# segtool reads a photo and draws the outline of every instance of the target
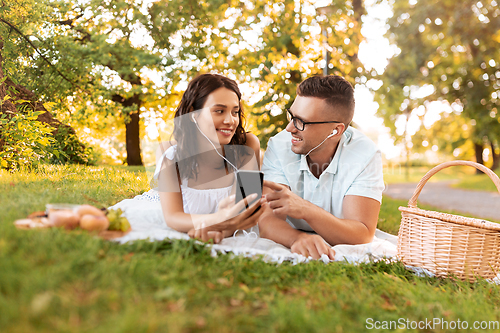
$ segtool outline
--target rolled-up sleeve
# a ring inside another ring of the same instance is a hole
[[[353,195],[366,197],[374,199],[382,203],[382,194],[385,187],[383,179],[383,167],[381,154],[378,150],[373,157],[366,166],[356,178],[347,191],[345,195]]]
[[[272,137],[268,143],[267,149],[264,155],[262,170],[264,173],[264,179],[289,186],[290,185],[285,175],[284,170],[282,166],[278,157],[279,147],[277,147],[275,142]]]

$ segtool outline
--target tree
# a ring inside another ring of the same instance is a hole
[[[456,113],[472,121],[470,139],[476,146],[478,161],[482,155],[484,144],[488,143],[498,151],[500,124],[498,109],[500,102],[500,47],[500,8],[495,0],[479,1],[459,1],[445,0],[437,2],[426,0],[412,1],[392,1],[394,15],[389,21],[389,29],[387,36],[399,49],[398,55],[393,58],[383,74],[376,77],[384,83],[375,95],[380,105],[379,113],[384,119],[386,125],[394,130],[394,120],[404,112],[411,112],[427,101],[442,101],[448,103]],[[418,96],[417,88],[432,87],[431,92],[425,96]],[[441,135],[445,133],[435,133]]]
[[[361,1],[357,0],[352,3],[334,0],[331,5],[336,9],[328,17],[320,16],[309,1],[295,1],[287,0],[269,1],[257,0],[241,2],[234,1],[211,1],[209,9],[207,1],[158,1],[150,10],[153,24],[150,31],[153,38],[158,41],[158,46],[170,51],[172,62],[176,63],[174,58],[180,54],[186,59],[194,59],[191,66],[183,66],[187,81],[199,72],[216,71],[232,77],[252,91],[253,95],[246,107],[253,112],[250,121],[253,132],[259,135],[262,147],[265,148],[268,138],[283,129],[287,125],[285,109],[292,104],[297,85],[308,76],[321,73],[322,65],[323,41],[331,46],[329,51],[331,55],[330,72],[344,76],[354,84],[362,69],[361,64],[357,58],[358,47],[361,40],[361,15],[365,12]],[[176,31],[180,32],[176,36],[181,47],[177,49],[171,47],[172,37],[165,38],[164,31]],[[320,24],[330,31],[328,41],[323,40]]]
[[[140,164],[140,111],[155,109],[167,110],[170,118],[181,93],[175,89],[179,82],[189,80],[199,73],[213,71],[228,75],[256,93],[248,104],[257,118],[252,122],[264,147],[268,137],[286,127],[286,114],[281,111],[292,103],[297,84],[307,76],[320,73],[324,38],[319,31],[321,22],[329,32],[328,42],[332,59],[329,65],[332,73],[343,75],[354,84],[362,69],[357,57],[363,8],[361,0],[350,3],[334,0],[335,11],[327,18],[318,16],[312,3],[306,0],[254,1],[220,0],[211,1],[191,0],[164,0],[143,3],[125,0],[115,1],[44,1],[30,3],[38,15],[21,17],[13,22],[6,20],[22,33],[9,35],[12,62],[9,71],[20,70],[27,75],[19,79],[48,101],[57,100],[60,111],[56,116],[83,124],[95,119],[117,119],[126,124],[127,159],[129,165]],[[158,86],[150,76],[155,71],[163,82]],[[139,33],[143,40],[137,43]]]
[[[148,22],[147,16],[135,2],[122,1],[114,2],[89,1],[85,2],[69,1],[42,1],[35,3],[24,3],[32,6],[33,11],[42,15],[30,15],[22,16],[15,22],[13,15],[1,19],[4,30],[14,30],[9,36],[11,62],[5,67],[12,72],[17,72],[21,68],[26,75],[18,78],[18,82],[30,88],[47,101],[58,98],[60,110],[73,110],[80,121],[92,118],[97,114],[111,115],[125,122],[126,132],[127,161],[129,165],[141,165],[139,123],[139,115],[144,96],[151,91],[151,82],[144,78],[144,71],[163,67],[162,60],[158,50],[152,50],[145,45],[133,46],[132,39],[134,33]],[[20,49],[26,52],[26,56],[18,56]]]
[[[90,152],[78,139],[73,128],[62,123],[53,117],[36,95],[25,87],[14,82],[15,76],[11,73],[4,74],[4,64],[10,65],[9,59],[5,59],[4,54],[9,54],[8,46],[6,51],[3,35],[9,37],[11,33],[23,34],[5,23],[11,20],[17,20],[24,15],[28,15],[29,9],[34,4],[30,1],[21,1],[15,2],[3,1],[0,10],[0,121],[0,167],[11,169],[17,169],[23,167],[30,167],[38,163],[38,159],[49,158],[55,163],[69,161],[87,164],[93,162],[89,159]],[[21,52],[26,50],[19,48]]]
[[[360,32],[361,26],[361,15],[365,12],[360,0],[349,3],[342,1],[332,1],[330,13],[326,17],[315,10],[308,1],[254,1],[252,5],[243,7],[236,17],[232,36],[239,47],[239,51],[230,57],[229,68],[235,68],[234,72],[240,82],[246,81],[254,84],[258,87],[261,98],[253,106],[253,114],[256,120],[256,129],[260,134],[261,144],[264,149],[269,138],[286,127],[287,123],[285,109],[290,107],[294,99],[296,86],[308,76],[321,74],[324,65],[323,50],[326,44],[331,61],[327,64],[330,74],[342,75],[354,85],[363,70],[360,62],[357,57],[358,50],[362,37]],[[252,44],[246,39],[253,27],[259,27],[257,43]],[[321,33],[321,26],[329,33],[326,40]]]

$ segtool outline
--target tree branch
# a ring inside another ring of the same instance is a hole
[[[38,49],[29,39],[27,36],[22,33],[19,29],[9,22],[4,20],[3,18],[0,18],[0,22],[2,22],[6,24],[12,29],[18,33],[36,52],[40,55],[43,60],[49,64],[49,66],[53,67],[56,72],[74,87],[76,86],[76,87],[80,88],[80,87],[68,78],[55,67]]]
[[[72,28],[74,27],[73,23],[80,18],[84,16],[84,13],[80,13],[80,14],[75,17],[76,18],[69,19],[62,21],[57,21],[58,24],[63,25],[67,25],[71,27]]]
[[[113,70],[118,73],[119,77],[123,80],[133,85],[137,85],[142,86],[141,77],[135,74],[136,73],[132,74],[126,75],[122,73],[115,69],[115,65],[114,67],[111,63],[106,63],[102,65],[106,65],[109,69]],[[117,58],[119,58],[117,54],[110,52]]]

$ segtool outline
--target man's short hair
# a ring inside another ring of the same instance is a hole
[[[355,104],[354,95],[354,90],[351,84],[341,76],[331,75],[326,76],[316,76],[310,77],[300,83],[297,89],[297,95],[304,97],[315,97],[325,100],[328,105],[332,107],[332,117],[338,117],[334,120],[342,121],[345,125],[346,129],[352,120],[354,113]]]

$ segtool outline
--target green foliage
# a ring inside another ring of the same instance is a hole
[[[261,145],[265,149],[269,138],[285,128],[287,123],[285,109],[290,107],[295,98],[297,85],[308,76],[321,74],[323,70],[323,53],[326,46],[330,58],[329,73],[343,76],[354,85],[363,71],[362,65],[357,58],[358,47],[362,39],[359,15],[363,8],[354,8],[353,3],[342,1],[333,1],[331,5],[336,9],[327,15],[322,15],[316,10],[312,10],[311,5],[308,1],[268,1],[256,0],[238,8],[234,7],[230,17],[235,21],[234,25],[224,31],[223,37],[239,47],[238,52],[230,53],[225,59],[220,55],[219,49],[214,49],[218,58],[208,63],[208,70],[218,69],[214,64],[218,64],[229,75],[234,75],[240,83],[248,83],[255,91],[250,102],[251,118],[251,130],[260,137]],[[328,30],[328,38],[323,37],[322,29]],[[257,34],[256,42],[250,38]]]
[[[80,142],[71,128],[62,124],[56,129],[46,123],[40,121],[38,117],[46,111],[35,111],[31,102],[26,100],[13,100],[11,96],[15,96],[17,92],[11,86],[4,99],[0,104],[0,168],[5,168],[10,170],[25,169],[30,169],[38,166],[40,162],[60,164],[69,163],[75,163],[88,165],[96,163],[96,156],[91,148],[84,145]],[[16,109],[15,113],[1,107],[9,99]],[[7,79],[5,76],[0,85]]]
[[[127,148],[134,152],[132,159],[140,165],[139,132],[139,113],[146,94],[154,93],[154,99],[159,100],[157,92],[143,72],[161,69],[163,65],[159,50],[142,43],[138,34],[143,33],[148,23],[147,6],[142,7],[142,3],[88,1],[84,2],[72,1],[43,1],[20,4],[7,9],[6,19],[0,22],[0,29],[6,32],[5,53],[6,62],[4,67],[7,74],[20,72],[16,79],[18,84],[25,86],[46,101],[57,101],[55,116],[60,119],[70,119],[72,125],[79,123],[84,126],[93,126],[95,116],[111,116],[115,118],[115,126],[121,126],[132,123],[126,130],[135,133],[127,143]],[[23,4],[30,8],[23,20],[18,20],[15,14]]]
[[[54,154],[50,160],[50,163],[55,164],[76,163],[86,165],[95,165],[97,162],[97,158],[92,147],[87,147],[79,141],[73,130],[69,127],[64,126],[60,126],[55,133],[52,145],[54,150],[60,152],[59,154]]]
[[[46,124],[42,123],[37,120],[38,115],[44,112],[34,112],[31,108],[26,108],[23,112],[13,113],[9,111],[0,112],[0,141],[2,145],[0,152],[0,169],[3,168],[11,170],[30,169],[37,166],[40,162],[48,159],[53,155],[59,154],[59,151],[51,148],[51,144],[55,142],[51,135],[52,128]],[[17,101],[21,103],[26,101]]]
[[[12,6],[6,8],[5,20],[17,27],[20,33],[0,21],[0,32],[5,36],[6,72],[10,75],[18,72],[17,83],[24,85],[47,101],[56,101],[57,118],[66,121],[75,128],[84,126],[96,130],[103,126],[94,119],[111,118],[114,122],[102,135],[114,136],[121,131],[108,131],[112,127],[118,128],[131,121],[131,115],[147,111],[159,113],[165,119],[170,119],[182,93],[175,88],[182,81],[188,81],[201,72],[219,72],[235,79],[246,87],[245,96],[251,96],[246,108],[250,113],[248,128],[260,137],[263,148],[268,138],[284,128],[286,124],[284,109],[290,106],[294,98],[296,86],[307,76],[321,73],[324,42],[329,43],[330,73],[343,75],[354,85],[363,69],[357,57],[358,47],[362,39],[360,17],[364,8],[356,8],[361,2],[333,1],[334,11],[327,16],[319,15],[309,1],[276,0],[271,2],[259,0],[242,2],[236,0],[224,1],[164,0],[147,3],[124,1],[39,1],[25,0],[18,2],[9,0]],[[321,33],[321,25],[329,31],[327,40]],[[161,80],[153,81],[151,73]]]
[[[474,158],[474,147],[471,138],[471,130],[474,126],[471,124],[471,120],[459,114],[452,112],[443,112],[440,119],[429,128],[424,128],[415,134],[413,138],[414,145],[412,149],[416,152],[424,152],[434,145],[438,146],[438,152],[444,152],[442,160],[445,160],[447,156],[453,155],[454,158],[461,160],[469,160]],[[426,146],[423,146],[424,142]]]
[[[384,83],[377,91],[376,98],[380,106],[378,114],[384,118],[385,125],[389,127],[394,137],[401,139],[395,132],[395,122],[400,116],[413,114],[423,117],[431,101],[441,101],[452,107],[455,118],[463,118],[459,121],[470,125],[465,136],[455,136],[451,138],[444,138],[455,128],[436,123],[437,128],[433,132],[439,141],[455,140],[447,144],[439,143],[440,148],[446,149],[448,154],[452,154],[456,148],[463,147],[463,140],[467,139],[473,143],[494,142],[498,143],[500,130],[500,117],[498,110],[500,103],[500,52],[498,45],[500,41],[500,9],[496,1],[490,0],[478,2],[473,0],[461,1],[448,0],[442,1],[419,0],[414,2],[408,1],[392,1],[394,15],[389,21],[387,36],[398,48],[397,55],[391,59],[384,73],[375,77]],[[417,94],[418,89],[425,86],[432,88],[427,96]],[[414,140],[414,145],[420,145],[424,135]]]

